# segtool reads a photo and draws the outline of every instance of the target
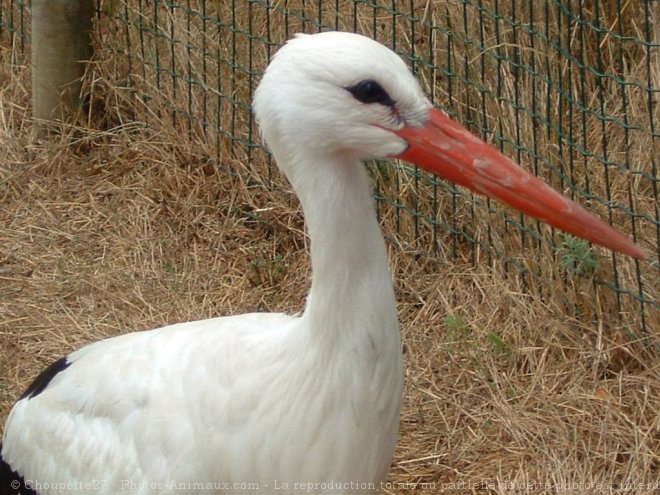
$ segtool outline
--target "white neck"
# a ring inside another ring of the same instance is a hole
[[[331,437],[326,439],[327,445],[335,445],[344,466],[344,472],[355,472],[354,480],[370,472],[376,481],[385,478],[396,443],[403,381],[401,346],[394,295],[385,246],[376,217],[367,170],[358,160],[317,158],[303,162],[293,163],[287,174],[301,201],[311,242],[312,284],[305,310],[292,337],[297,344],[289,346],[296,354],[292,362],[306,362],[311,366],[295,373],[314,385],[308,395],[298,394],[323,409],[324,418],[336,416],[338,431],[347,432],[348,441]],[[368,443],[380,453],[371,459],[364,459],[363,450]],[[324,428],[320,426],[315,429],[315,435]]]
[[[339,343],[354,346],[356,341],[377,346],[383,351],[383,346],[398,353],[399,340],[395,301],[384,242],[378,224],[372,199],[370,182],[365,166],[357,160],[347,160],[316,157],[297,166],[288,176],[301,201],[311,242],[312,284],[303,318],[305,330],[314,340],[319,339],[329,350]]]

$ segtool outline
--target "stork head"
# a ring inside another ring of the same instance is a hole
[[[407,148],[406,142],[392,133],[403,128],[406,124],[423,125],[431,105],[421,90],[417,82],[400,57],[380,43],[360,35],[342,32],[327,32],[313,35],[297,35],[279,50],[268,67],[256,92],[253,106],[264,139],[278,159],[281,151],[294,155],[310,148],[317,155],[324,153],[364,159],[396,155]],[[281,160],[280,166],[286,166],[287,160]]]
[[[315,167],[315,158],[326,156],[348,160],[392,157],[407,160],[441,177],[508,204],[549,224],[590,241],[637,258],[646,259],[646,254],[629,239],[519,166],[432,106],[415,79],[399,56],[376,41],[353,33],[327,32],[311,35],[298,35],[279,50],[269,65],[255,94],[253,107],[264,139],[285,174],[290,177],[296,171],[286,168],[304,163]],[[322,163],[339,163],[335,160],[317,160]]]

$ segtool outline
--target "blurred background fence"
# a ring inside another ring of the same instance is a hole
[[[90,65],[85,90],[91,95],[86,124],[117,130],[136,121],[156,132],[175,129],[181,142],[190,143],[190,152],[228,173],[248,173],[251,179],[275,188],[283,187],[265,149],[260,145],[250,110],[251,96],[270,57],[293,33],[340,29],[363,33],[395,49],[410,65],[436,104],[520,163],[632,236],[651,256],[651,262],[639,262],[589,247],[520,215],[404,165],[394,168],[372,163],[378,209],[387,236],[400,250],[459,263],[489,263],[522,280],[526,289],[560,302],[569,312],[589,321],[607,314],[607,320],[644,340],[657,333],[660,315],[658,268],[660,225],[658,210],[658,172],[660,129],[660,2],[651,0],[393,0],[389,1],[345,0],[97,0],[94,26],[94,62]],[[2,54],[18,66],[30,63],[29,0],[1,0],[0,31]],[[250,163],[249,169],[234,166]]]

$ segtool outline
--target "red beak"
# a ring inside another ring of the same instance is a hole
[[[408,142],[408,148],[397,157],[413,163],[438,176],[510,205],[519,210],[562,230],[615,251],[643,260],[647,258],[646,253],[625,236],[517,165],[512,161],[436,109],[430,109],[428,121],[424,127],[406,127],[395,133]]]

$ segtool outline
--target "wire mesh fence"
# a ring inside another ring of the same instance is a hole
[[[198,143],[215,165],[231,172],[231,162],[250,163],[252,177],[274,187],[274,166],[258,140],[250,108],[251,96],[270,57],[293,33],[339,29],[363,33],[391,47],[407,61],[435,103],[521,164],[632,236],[652,257],[653,262],[636,262],[614,254],[590,250],[587,245],[403,164],[394,169],[377,162],[370,165],[376,186],[378,212],[387,234],[401,249],[450,258],[456,262],[497,264],[513,276],[521,276],[528,289],[559,300],[572,312],[591,320],[607,312],[611,321],[642,337],[658,329],[658,248],[660,241],[658,202],[658,170],[660,130],[660,2],[611,0],[407,0],[378,1],[356,0],[237,0],[98,0],[93,71],[113,84],[113,98],[125,105],[121,119],[142,122],[154,130],[166,125],[180,130],[182,140]],[[18,55],[28,51],[29,2],[3,0],[0,15],[0,41]]]
[[[0,41],[3,48],[10,50],[10,54],[18,56],[24,54],[28,40],[27,24],[29,23],[29,18],[28,3],[23,0],[3,0],[0,10]]]

